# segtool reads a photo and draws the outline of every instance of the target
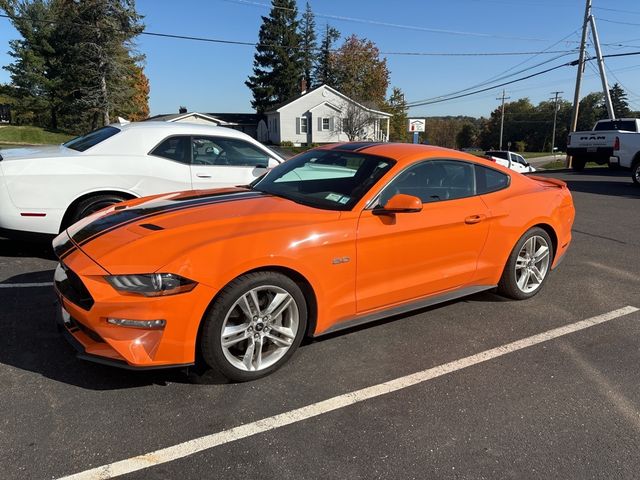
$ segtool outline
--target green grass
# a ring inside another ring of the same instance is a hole
[[[542,169],[547,170],[554,170],[563,169],[567,168],[566,163],[564,159],[558,160],[547,163],[541,166]],[[585,166],[585,168],[592,168],[603,167],[594,162],[588,162]]]
[[[56,144],[63,143],[74,137],[64,133],[48,131],[40,127],[26,126],[4,126],[0,128],[0,144],[29,145]]]

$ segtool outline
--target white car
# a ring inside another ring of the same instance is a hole
[[[531,173],[537,170],[527,162],[524,157],[516,153],[508,151],[488,151],[484,153],[488,159],[493,161],[510,169],[522,173]]]
[[[228,128],[194,124],[146,121],[138,123],[113,124],[72,140],[60,146],[35,147],[0,150],[0,233],[8,236],[16,232],[55,234],[89,214],[122,200],[175,191],[204,189],[248,184],[271,168],[284,161],[281,157],[244,133]]]

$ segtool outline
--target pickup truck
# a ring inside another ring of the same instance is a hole
[[[522,173],[531,173],[537,170],[529,164],[524,158],[524,157],[514,152],[506,151],[491,150],[485,152],[485,158],[495,162],[515,171]]]
[[[573,169],[578,171],[582,170],[587,162],[591,161],[602,165],[606,164],[613,168],[622,167],[631,169],[633,182],[640,185],[640,119],[633,119],[628,118],[613,120],[601,120],[596,123],[592,131],[573,132],[568,136],[567,155],[573,156],[572,163]]]

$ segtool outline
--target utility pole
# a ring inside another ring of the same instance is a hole
[[[603,91],[609,119],[615,119],[615,114],[612,103],[603,60],[599,39],[596,27],[595,19],[592,14],[590,17],[590,21],[598,65],[599,67],[601,78]]]
[[[555,146],[556,128],[558,105],[559,95],[564,92],[560,91],[556,91],[551,93],[555,95],[554,100],[554,114],[553,127],[551,147],[551,153],[554,157],[555,160]]]
[[[587,34],[590,15],[591,17],[591,0],[586,0],[586,5],[582,33],[579,56],[575,90],[574,97],[573,111],[572,115],[571,132],[576,131],[579,111],[580,93],[582,77],[585,66],[585,57]]]
[[[501,122],[500,133],[499,150],[502,150],[503,141],[504,119],[504,110],[505,100],[511,98],[505,96],[506,94],[505,90],[503,88],[502,96],[497,98],[497,100],[501,100]]]

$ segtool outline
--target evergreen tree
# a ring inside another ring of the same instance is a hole
[[[315,18],[309,3],[307,1],[305,10],[300,23],[300,32],[302,43],[301,48],[304,77],[306,83],[307,89],[311,89],[313,86],[313,69],[317,51],[317,38],[315,28]]]
[[[67,66],[63,73],[62,80],[68,94],[66,103],[69,110],[84,112],[86,121],[94,128],[110,123],[111,115],[128,103],[135,92],[136,63],[144,58],[133,53],[133,40],[144,28],[135,9],[135,0],[84,0],[80,3],[73,0],[58,0],[60,25],[56,32],[58,44],[62,53],[61,63]]]
[[[617,83],[609,90],[613,107],[614,113],[616,118],[629,118],[632,113],[628,102],[627,95],[620,84]]]
[[[389,141],[398,142],[405,142],[407,138],[408,119],[407,112],[407,104],[402,91],[399,87],[394,87],[390,96],[384,107],[384,111],[393,115],[389,121]]]
[[[340,37],[340,32],[335,28],[327,24],[324,31],[318,56],[314,69],[313,78],[314,85],[322,85],[324,84],[336,88],[336,82],[334,70],[332,64],[332,57],[333,45]]]
[[[22,1],[14,0],[0,0],[0,6],[8,15],[17,31],[21,34],[22,39],[9,41],[10,55],[15,59],[14,63],[4,67],[10,74],[17,98],[14,108],[15,112],[22,122],[31,122],[48,126],[53,129],[57,129],[57,114],[60,106],[59,83],[59,63],[56,58],[56,50],[51,38],[55,29],[54,18],[50,2],[45,0]]]
[[[266,111],[272,106],[290,99],[299,93],[299,88],[303,73],[303,64],[301,50],[302,39],[298,30],[297,9],[295,0],[272,0],[272,8],[268,17],[262,17],[262,23],[259,33],[259,42],[255,49],[253,75],[244,83],[252,90],[253,98],[251,103],[258,113],[262,113]]]

